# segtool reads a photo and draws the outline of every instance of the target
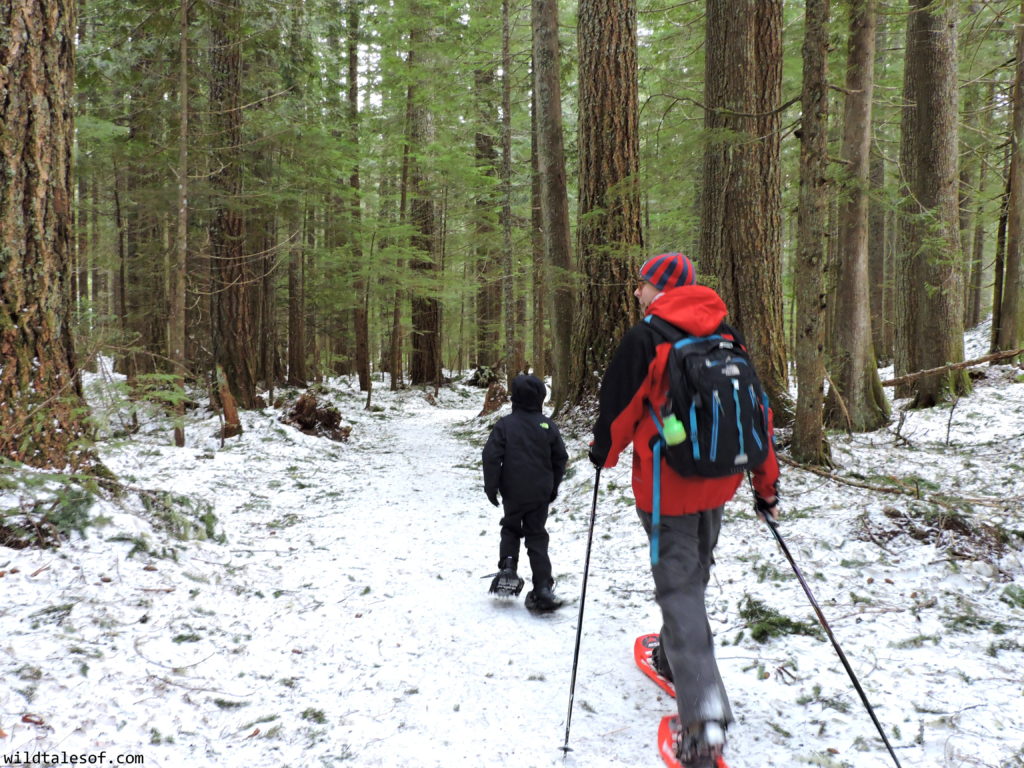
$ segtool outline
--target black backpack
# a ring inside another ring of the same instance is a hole
[[[713,335],[701,337],[687,334],[659,317],[649,314],[644,320],[673,346],[667,361],[669,388],[667,401],[659,414],[648,406],[659,433],[652,438],[651,446],[660,441],[660,452],[674,471],[683,476],[723,477],[755,469],[769,456],[768,401],[739,334],[724,322]]]

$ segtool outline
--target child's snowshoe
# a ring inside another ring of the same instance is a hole
[[[518,576],[511,557],[507,557],[501,569],[495,574],[491,574],[493,578],[489,589],[489,593],[494,594],[500,597],[506,597],[510,598],[518,596],[521,592],[525,583],[523,579]]]

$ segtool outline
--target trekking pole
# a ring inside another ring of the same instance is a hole
[[[778,521],[772,518],[770,514],[763,514],[757,513],[764,519],[793,569],[817,616],[820,623],[825,630],[831,642],[883,741],[897,767],[901,768],[900,763],[888,739],[851,666],[836,639],[821,609],[781,535],[778,530]]]
[[[573,708],[576,679],[580,647],[591,549],[596,516],[596,508],[601,470],[598,466],[595,477],[593,499],[588,529],[588,534],[579,611],[571,678],[566,726],[564,743],[561,749],[565,758],[571,749],[568,745]]]

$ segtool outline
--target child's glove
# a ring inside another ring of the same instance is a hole
[[[591,447],[588,453],[588,457],[593,466],[598,469],[603,467],[607,457],[606,456],[602,456],[595,452],[595,448]]]
[[[488,499],[493,506],[498,507],[499,503],[497,493],[498,492],[494,490],[485,491]]]

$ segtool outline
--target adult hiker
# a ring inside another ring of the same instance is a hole
[[[602,380],[590,459],[596,467],[614,467],[622,450],[633,443],[632,488],[640,520],[652,543],[652,570],[663,623],[653,660],[658,673],[675,683],[679,722],[674,724],[676,759],[687,768],[712,768],[725,746],[725,730],[734,718],[714,655],[713,638],[706,612],[705,595],[721,525],[724,505],[735,495],[745,472],[715,477],[679,474],[662,456],[670,420],[663,419],[669,388],[669,356],[676,339],[721,335],[728,345],[743,347],[739,335],[724,322],[728,311],[724,302],[710,287],[697,285],[694,264],[682,253],[665,253],[646,260],[639,271],[640,284],[634,293],[646,317],[624,335]],[[771,416],[766,404],[756,403],[767,438],[767,457],[751,469],[757,513],[777,519],[779,511],[777,492],[778,464],[771,442]],[[685,420],[672,426],[685,433],[692,425]],[[660,509],[659,525],[652,525],[652,512]],[[691,435],[695,460],[701,444]],[[715,402],[721,414],[723,406],[716,395]],[[660,459],[656,471],[654,458],[657,450]],[[726,406],[733,407],[731,391]],[[740,400],[737,396],[735,410],[739,414]]]

